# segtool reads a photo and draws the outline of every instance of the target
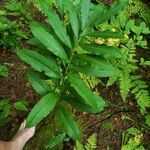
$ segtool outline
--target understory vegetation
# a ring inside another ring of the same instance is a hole
[[[150,149],[150,68],[150,7],[149,3],[141,0],[95,0],[25,0],[9,0],[0,2],[0,82],[1,86],[0,91],[0,138],[5,137],[8,141],[15,132],[20,122],[26,119],[26,128],[37,126],[38,132],[33,140],[24,149],[29,150],[33,147],[40,150],[43,149],[96,150],[146,150]],[[11,85],[11,90],[6,89],[8,82],[12,82],[15,78],[18,83]],[[117,144],[109,145],[109,140],[113,142],[112,135],[115,139]],[[8,136],[5,132],[8,128],[12,128],[11,132]],[[19,88],[18,95],[13,92],[15,88]],[[7,91],[12,96],[4,95],[3,91]],[[25,90],[25,96],[21,89]],[[108,138],[104,141],[103,137]]]

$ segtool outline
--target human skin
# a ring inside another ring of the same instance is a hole
[[[29,128],[25,128],[26,124],[26,121],[24,121],[21,125],[18,131],[15,136],[12,140],[8,142],[2,141],[0,141],[0,150],[22,150],[27,141],[32,137],[33,137],[33,136],[35,132],[35,127]]]

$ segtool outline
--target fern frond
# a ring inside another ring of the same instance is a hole
[[[83,145],[78,141],[76,141],[76,147],[74,147],[74,150],[85,150]]]
[[[150,95],[148,89],[149,86],[148,86],[146,82],[142,80],[141,76],[132,76],[131,78],[132,80],[131,87],[132,91],[130,92],[134,94],[138,104],[140,106],[142,114],[143,113],[148,113],[145,111],[147,110],[145,109],[150,107]]]
[[[107,85],[106,86],[108,87],[114,85],[117,80],[118,82],[118,76],[113,76],[109,77],[109,80],[107,81]]]
[[[130,74],[127,70],[123,70],[121,75],[120,76],[119,80],[120,84],[120,93],[123,100],[124,102],[128,96],[129,90],[130,92],[131,84],[130,86],[131,83]]]
[[[76,145],[74,149],[75,150],[96,150],[97,146],[96,141],[97,143],[97,137],[95,133],[93,134],[87,139],[87,144],[86,142],[85,146],[83,145],[78,141],[76,141]]]
[[[86,84],[88,86],[92,89],[102,81],[98,78],[93,76],[90,76],[80,73],[79,74],[82,80],[84,80],[84,81]]]
[[[87,144],[85,146],[86,150],[93,150],[97,148],[96,141],[96,134],[95,133],[89,137],[88,140]]]

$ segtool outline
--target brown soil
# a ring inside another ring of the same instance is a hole
[[[121,99],[118,92],[120,90],[115,87],[109,88],[109,90],[105,88],[99,88],[102,86],[98,86],[96,89],[100,94],[102,96],[109,101],[106,102],[110,103],[110,101],[113,105],[113,107],[105,110],[102,114],[97,114],[96,116],[85,113],[76,112],[76,117],[80,120],[81,124],[81,128],[83,129],[83,144],[91,134],[96,133],[97,135],[97,140],[98,150],[105,150],[109,147],[110,150],[120,150],[121,146],[121,138],[122,132],[129,128],[133,126],[133,122],[125,120],[122,120],[122,115],[127,115],[134,119],[137,124],[141,125],[143,121],[141,117],[137,115],[138,110],[136,106],[129,98],[129,104],[124,104]],[[29,110],[36,102],[38,98],[37,94],[33,91],[28,82],[26,78],[25,73],[26,66],[20,61],[16,55],[8,50],[1,50],[0,55],[0,63],[6,63],[13,64],[12,67],[9,67],[9,78],[0,78],[0,99],[9,98],[11,104],[19,99],[25,99],[27,102]],[[10,117],[10,123],[0,128],[0,139],[7,140],[11,139],[17,129],[19,125],[26,117],[28,112],[23,112],[21,113],[12,108],[12,113]],[[102,125],[105,121],[110,122],[115,126],[113,132],[102,128]],[[71,142],[65,145],[65,150],[69,150],[73,149]],[[144,136],[148,144],[150,143],[150,139],[148,134]]]
[[[124,104],[120,96],[118,86],[114,86],[108,89],[99,85],[95,90],[99,92],[102,97],[106,99],[108,103],[113,107],[109,108],[106,108],[105,112],[101,114],[97,114],[96,116],[85,113],[76,112],[76,116],[81,123],[81,127],[83,130],[83,138],[82,140],[84,144],[88,137],[94,133],[98,134],[97,135],[97,150],[120,150],[121,148],[122,136],[122,132],[127,130],[129,127],[133,127],[135,125],[142,128],[144,122],[143,118],[139,115],[139,111],[132,97],[128,98],[128,103]],[[39,98],[39,97],[34,91],[29,84],[26,78],[25,73],[26,67],[24,63],[13,53],[8,50],[4,49],[0,49],[0,64],[6,63],[10,63],[8,64],[9,72],[9,78],[4,78],[0,77],[0,100],[4,98],[8,98],[12,104],[19,99],[25,99],[27,103],[28,112],[20,112],[12,108],[12,112],[10,118],[10,122],[4,126],[0,128],[0,140],[10,140],[15,133],[17,129],[20,124],[27,116],[30,110],[34,105]],[[143,144],[147,145],[148,150],[150,149],[150,132],[144,134]],[[113,133],[109,130],[102,128],[103,123],[108,121],[112,123],[114,127]],[[71,142],[65,143],[64,150],[73,150],[74,142],[70,141]],[[35,150],[42,150],[36,148],[35,142],[39,140],[34,139],[28,144],[32,146],[26,150],[29,150],[34,147]],[[148,82],[147,73],[149,71],[144,68],[142,71],[142,76],[143,74]],[[127,120],[123,120],[122,117],[124,115],[131,117],[135,122]],[[37,133],[40,128],[46,126],[44,122],[41,126],[38,126]],[[38,20],[42,20],[40,16],[39,16]],[[110,0],[106,1],[110,3]],[[2,8],[0,3],[0,9]]]
[[[35,103],[38,97],[36,93],[32,90],[25,76],[24,71],[26,67],[17,57],[14,53],[12,53],[8,50],[2,50],[1,48],[0,53],[0,64],[2,64],[7,63],[9,70],[9,77],[6,78],[0,77],[0,99],[8,98],[10,101],[10,103],[14,103],[16,101],[20,99],[22,99],[26,100],[27,104],[27,106],[29,109],[30,110]],[[16,127],[16,125],[18,126],[26,117],[27,116],[27,112],[25,112],[21,113],[12,108],[13,109],[11,115],[10,119],[10,123],[8,124],[4,127],[0,128],[0,139],[7,140],[11,138],[12,134],[9,134],[8,131],[14,131]]]

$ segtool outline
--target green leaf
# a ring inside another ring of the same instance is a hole
[[[150,115],[147,115],[146,118],[146,123],[150,128]]]
[[[77,140],[79,140],[81,136],[80,133],[78,126],[72,115],[72,113],[71,113],[65,108],[61,107],[59,111],[59,117],[62,124],[63,124],[65,129],[66,129],[67,134],[71,137]]]
[[[103,110],[103,109],[106,105],[104,100],[99,96],[92,92],[88,86],[77,76],[73,74],[69,74],[69,78],[68,78],[70,82],[71,85],[75,90],[84,100],[84,102],[85,104],[90,106],[96,111],[98,110],[99,112]]]
[[[59,96],[57,94],[53,93],[48,93],[50,94],[45,95],[33,108],[28,116],[26,126],[28,128],[35,126],[43,119],[53,110],[59,99]]]
[[[16,102],[15,101],[14,106],[15,108],[20,111],[27,111],[27,109],[25,105],[26,105],[25,101],[24,100],[20,100]]]
[[[47,82],[43,79],[42,78],[40,74],[36,72],[32,71],[31,73],[31,71],[27,74],[28,80],[32,85],[34,89],[38,94],[43,95],[44,95],[50,92],[51,90],[51,89]]]
[[[114,5],[107,11],[99,16],[99,19],[96,24],[101,24],[106,22],[109,21],[112,17],[116,15],[120,12],[121,12],[121,11],[125,6],[126,3],[125,0],[119,0],[119,2],[118,2]]]
[[[67,34],[66,28],[65,27],[60,19],[57,14],[52,11],[50,11],[48,15],[48,20],[55,32],[58,37],[59,37],[62,42],[70,48],[72,47],[71,44],[71,42],[69,36]]]
[[[91,37],[100,38],[105,38],[103,39],[108,38],[122,38],[123,36],[123,34],[122,33],[118,31],[119,32],[114,32],[110,30],[106,30],[104,31],[96,31],[87,33],[86,35]]]
[[[92,54],[100,55],[102,56],[109,57],[120,58],[122,57],[122,53],[121,52],[118,48],[111,46],[104,45],[92,44],[83,44],[81,45],[80,45],[83,49]]]
[[[71,47],[71,42],[69,36],[67,34],[66,28],[63,23],[60,19],[58,15],[56,13],[55,14],[51,8],[48,8],[50,7],[46,4],[45,0],[44,1],[38,0],[37,0],[38,4],[48,18],[48,21],[54,30],[56,34],[64,44],[71,48],[72,46]]]
[[[67,56],[63,48],[52,35],[43,28],[40,24],[36,22],[32,22],[30,25],[31,30],[34,35],[48,50],[57,56],[64,60],[67,60]]]
[[[99,112],[101,108],[96,110],[97,109],[94,109],[88,105],[84,104],[81,99],[80,101],[78,98],[73,98],[69,97],[65,99],[65,101],[75,108],[83,112],[85,112],[94,113],[92,114],[97,113]]]
[[[66,133],[61,133],[63,134],[57,134],[59,135],[55,136],[51,139],[50,138],[50,142],[45,146],[46,149],[50,149],[49,148],[51,149],[54,148],[57,144],[61,143],[66,136]]]
[[[82,28],[83,30],[87,22],[88,16],[89,18],[90,10],[90,0],[81,0],[81,16],[82,24]]]
[[[78,38],[79,32],[79,24],[77,11],[74,9],[77,9],[73,7],[76,7],[70,4],[70,3],[66,1],[66,8],[69,14],[70,21],[71,23],[72,29],[76,38]]]
[[[19,50],[18,52],[17,50],[17,55],[28,64],[32,66],[35,69],[40,72],[45,72],[46,75],[50,77],[57,78],[61,77],[60,76],[60,71],[58,66],[54,61],[47,58],[41,55],[36,52],[28,50]]]
[[[108,130],[112,132],[114,131],[115,127],[111,122],[107,121],[108,122],[104,122],[102,125],[102,128]]]
[[[90,27],[94,25],[99,19],[99,18],[103,11],[104,7],[102,4],[101,5],[93,6],[92,11],[91,9],[90,14],[87,21],[86,27]]]
[[[116,74],[117,70],[116,68],[111,65],[107,60],[106,62],[106,59],[100,57],[96,57],[85,55],[83,55],[79,56],[81,55],[78,56],[74,59],[72,63],[71,68],[79,72],[81,72],[85,74],[87,74],[91,76],[102,77],[106,77],[111,76],[115,74]]]
[[[64,2],[66,1],[62,0],[55,0],[55,1],[57,5],[60,10],[61,13],[63,13],[64,9]]]
[[[5,66],[0,64],[0,76],[7,77],[8,77],[8,70],[6,66],[5,68]]]

